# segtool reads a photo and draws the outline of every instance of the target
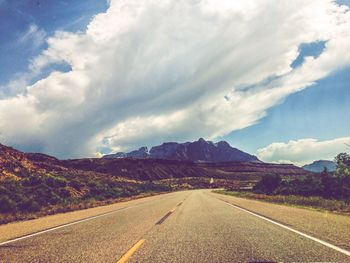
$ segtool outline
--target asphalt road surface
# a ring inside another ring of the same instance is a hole
[[[114,212],[88,220],[24,238],[13,242],[0,244],[0,262],[126,262],[191,262],[350,262],[350,256],[337,248],[322,244],[322,238],[315,240],[277,224],[226,203],[218,199],[216,195],[204,190],[195,190],[161,195],[142,202],[125,202],[125,206]]]

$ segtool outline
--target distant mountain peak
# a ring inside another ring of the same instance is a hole
[[[125,152],[120,152],[113,154],[104,155],[103,158],[149,158],[149,152],[147,147],[146,146],[142,146],[144,147],[140,147],[138,150],[130,151],[132,152],[123,153]]]
[[[244,152],[238,149],[231,147],[230,144],[225,141],[219,141],[218,143],[214,143],[211,141],[207,141],[203,138],[199,138],[197,141],[184,143],[170,142],[165,142],[160,145],[152,147],[148,153],[147,147],[142,147],[138,150],[127,153],[118,153],[104,156],[104,158],[148,158],[155,159],[176,160],[180,160],[198,162],[230,162],[234,161],[241,162],[262,162],[255,156]]]
[[[323,171],[325,167],[326,167],[329,172],[333,172],[336,170],[336,166],[335,162],[328,160],[318,160],[311,163],[312,164],[304,165],[302,168],[307,171],[314,172],[318,173]]]

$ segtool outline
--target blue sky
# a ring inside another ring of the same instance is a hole
[[[21,73],[27,71],[30,60],[41,53],[47,46],[45,42],[41,42],[39,46],[34,45],[33,39],[28,38],[28,40],[22,43],[18,40],[27,33],[31,26],[35,26],[44,32],[48,36],[53,35],[56,30],[62,30],[75,32],[80,30],[84,30],[94,15],[104,11],[108,8],[107,1],[101,0],[8,0],[0,0],[0,30],[1,34],[0,43],[0,55],[1,59],[0,68],[0,86],[11,80],[15,74]]]
[[[251,3],[261,5],[259,1],[252,0],[229,7],[231,3],[209,5],[188,3],[172,4],[177,7],[172,9],[146,1],[143,12],[137,13],[139,2],[133,0],[128,2],[112,0],[113,9],[106,0],[0,0],[0,110],[4,109],[0,119],[0,141],[26,151],[38,151],[56,155],[62,158],[98,155],[102,148],[103,152],[133,149],[145,145],[150,146],[166,141],[186,141],[203,137],[215,140],[225,139],[236,147],[254,154],[263,153],[258,157],[271,161],[292,161],[299,164],[316,158],[329,158],[344,145],[343,141],[350,136],[350,123],[347,119],[350,111],[350,65],[345,62],[339,66],[325,63],[326,77],[317,71],[303,75],[305,82],[312,81],[314,85],[304,89],[302,85],[284,95],[274,94],[273,85],[266,84],[266,94],[253,89],[242,92],[232,91],[234,87],[243,87],[248,81],[251,87],[273,80],[282,84],[299,69],[310,62],[303,58],[312,56],[316,60],[330,49],[333,39],[342,35],[332,35],[333,25],[316,25],[308,30],[301,20],[294,21],[294,26],[284,28],[284,18],[296,12],[305,12],[305,22],[310,10],[319,8],[320,18],[310,17],[311,21],[329,21],[322,17],[330,14],[324,11],[334,3],[325,1],[320,5],[313,1],[304,6],[273,5],[268,0],[260,10],[271,9],[271,14],[249,12]],[[281,153],[297,147],[304,147],[306,139],[313,139],[312,147],[321,147],[325,154],[306,157],[302,160]],[[294,70],[290,72],[282,57],[288,58],[297,42],[299,56],[288,62]],[[39,60],[45,64],[34,74],[31,69]],[[233,10],[248,18],[239,21],[239,16],[226,16]],[[256,15],[252,20],[258,23],[241,24],[250,19],[249,15]],[[54,35],[57,31],[70,32],[72,35]],[[338,0],[338,4],[350,5],[350,0]],[[254,32],[248,35],[235,30],[248,27],[245,32]],[[327,143],[336,145],[333,150],[325,150]],[[106,12],[106,16],[95,19],[95,15]],[[92,26],[91,32],[85,32],[90,22]],[[17,104],[17,110],[10,110],[9,106]],[[51,44],[47,42],[50,37],[54,37]],[[234,99],[223,100],[224,95]],[[309,76],[320,76],[310,80]],[[263,111],[267,115],[261,118]],[[277,147],[274,143],[283,143]]]

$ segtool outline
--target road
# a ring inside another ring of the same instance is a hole
[[[111,213],[87,220],[8,243],[0,243],[0,262],[122,262],[126,259],[130,262],[260,262],[264,261],[287,262],[350,262],[350,256],[346,255],[344,251],[338,251],[337,247],[333,248],[274,223],[231,205],[219,199],[217,195],[205,190],[196,190],[166,194],[136,202],[125,202],[123,207]]]

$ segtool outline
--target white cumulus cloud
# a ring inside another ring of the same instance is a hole
[[[280,142],[271,144],[266,147],[257,150],[257,156],[262,160],[268,162],[291,163],[299,165],[304,165],[312,162],[316,160],[333,160],[336,155],[342,152],[348,152],[349,150],[350,137],[343,137],[330,140],[326,140],[322,141],[314,139],[308,139],[292,140],[287,143]]]
[[[3,143],[20,146],[24,149],[36,146],[38,150],[64,157],[92,155],[102,147],[118,150],[130,149],[136,146],[156,144],[166,140],[190,140],[200,137],[212,139],[251,125],[266,115],[267,109],[281,102],[286,96],[310,86],[335,71],[350,64],[350,11],[344,6],[340,6],[331,0],[298,0],[292,1],[252,0],[243,1],[213,0],[190,1],[186,0],[111,0],[107,11],[94,17],[84,32],[73,33],[60,31],[47,40],[48,48],[32,61],[30,71],[38,72],[55,63],[66,63],[73,69],[68,72],[53,72],[47,77],[10,96],[0,99],[0,138]],[[326,40],[326,47],[318,58],[308,57],[300,67],[294,69],[289,66],[298,55],[299,44]]]

